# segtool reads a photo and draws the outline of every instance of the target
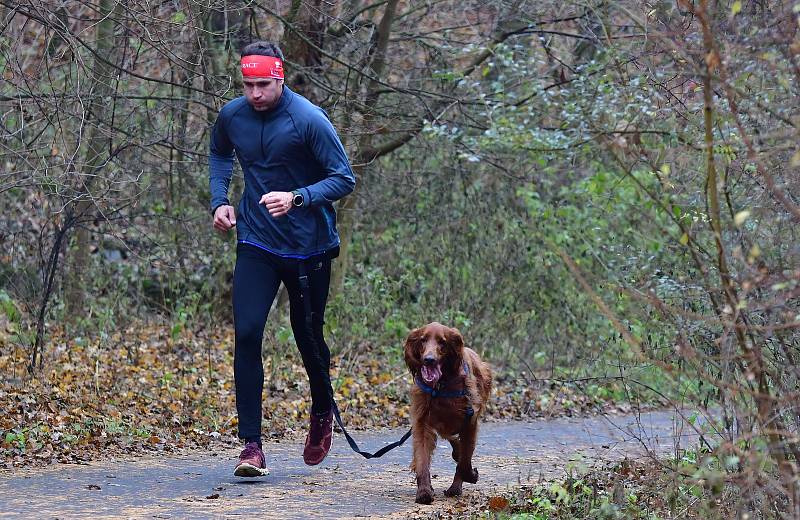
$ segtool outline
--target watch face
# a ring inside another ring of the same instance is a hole
[[[302,206],[303,202],[304,202],[303,197],[301,194],[295,194],[293,198],[293,205],[298,206]]]

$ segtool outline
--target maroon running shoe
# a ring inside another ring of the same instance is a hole
[[[264,454],[257,442],[250,442],[245,445],[244,450],[240,453],[239,461],[234,471],[234,476],[245,477],[255,477],[268,475],[269,471],[266,466]]]
[[[309,432],[305,441],[305,445],[303,455],[303,459],[306,464],[312,466],[321,463],[327,455],[331,447],[332,441],[332,436],[333,412],[329,410],[328,414],[318,415],[311,413]]]

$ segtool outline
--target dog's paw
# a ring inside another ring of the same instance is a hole
[[[471,467],[470,471],[459,470],[459,473],[463,481],[473,484],[477,483],[479,478],[479,474],[477,469]]]
[[[417,492],[415,502],[421,504],[431,504],[433,501],[433,490],[429,488],[430,489],[418,489]]]
[[[444,493],[444,495],[449,497],[460,496],[462,493],[462,488],[461,484],[456,485],[454,482]]]

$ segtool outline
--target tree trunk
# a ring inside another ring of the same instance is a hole
[[[356,203],[356,191],[342,201],[339,207],[338,229],[341,242],[339,260],[333,266],[331,293],[334,297],[342,291],[345,277],[349,264],[349,248],[354,228],[355,220],[354,215]],[[389,0],[386,6],[379,25],[371,66],[371,74],[375,77],[380,78],[384,71],[386,53],[398,3],[398,0]],[[363,133],[358,146],[359,153],[371,148],[373,135],[370,128],[372,119],[370,112],[376,105],[378,98],[377,92],[379,85],[374,81],[370,81],[367,90],[364,103],[366,109]],[[354,170],[357,177],[357,188],[367,182],[366,176],[367,166],[355,166]],[[359,164],[364,164],[359,160]]]
[[[308,77],[322,74],[322,56],[320,50],[324,48],[324,36],[327,29],[324,21],[335,19],[335,3],[327,2],[323,4],[322,0],[313,0],[309,2],[294,0],[287,20],[296,30],[285,30],[284,35],[284,40],[281,46],[286,59],[296,65],[294,70],[288,70],[287,85],[317,105],[323,100],[320,91]],[[300,37],[300,32],[304,35],[306,39]]]
[[[331,296],[333,297],[341,292],[343,288],[345,275],[350,263],[350,252],[349,248],[355,223],[355,216],[357,198],[352,194],[340,202],[337,212],[337,227],[340,238],[340,253],[339,257],[332,267],[331,288]],[[357,179],[362,180],[365,168],[357,166],[353,168]]]
[[[66,295],[67,315],[71,321],[84,315],[85,277],[89,261],[89,232],[85,225],[93,208],[92,189],[107,162],[112,140],[111,130],[104,127],[108,114],[113,110],[111,96],[115,83],[115,68],[108,62],[114,62],[116,53],[119,46],[115,45],[114,28],[121,11],[121,4],[114,0],[102,0],[99,4],[99,12],[101,19],[97,26],[95,50],[98,56],[94,59],[90,75],[91,87],[89,94],[90,98],[85,120],[88,130],[85,157],[83,168],[78,171],[74,187],[79,199],[75,203],[75,224],[77,228],[73,245],[68,251],[69,256]]]

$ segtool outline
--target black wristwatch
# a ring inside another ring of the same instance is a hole
[[[293,196],[292,201],[292,205],[295,207],[302,207],[304,204],[304,198],[301,192],[297,190],[295,190],[291,192]]]

